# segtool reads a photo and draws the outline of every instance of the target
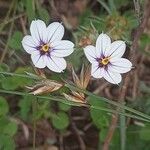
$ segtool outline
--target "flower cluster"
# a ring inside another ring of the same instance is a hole
[[[51,23],[47,28],[46,25],[42,20],[34,20],[36,21],[32,21],[30,28],[31,35],[27,35],[23,38],[22,43],[23,47],[27,53],[31,54],[31,58],[34,65],[38,68],[43,68],[47,67],[51,70],[60,73],[66,68],[67,64],[64,58],[62,58],[68,56],[73,52],[74,48],[74,44],[70,41],[66,40],[62,40],[64,33],[64,28],[61,23],[55,22]],[[124,41],[122,41],[118,40],[111,43],[111,39],[108,35],[101,33],[103,34],[100,34],[96,42],[96,46],[89,45],[84,48],[84,52],[87,58],[92,65],[91,70],[91,75],[95,78],[104,78],[109,82],[113,84],[117,84],[121,82],[121,74],[130,71],[132,67],[132,63],[128,60],[124,58],[121,58],[123,55],[125,51],[126,45]]]

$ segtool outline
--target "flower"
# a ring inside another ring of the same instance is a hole
[[[65,57],[71,54],[73,51],[74,44],[70,41],[66,40],[61,40],[64,34],[64,28],[61,23],[55,22],[51,23],[47,28],[46,25],[42,20],[34,20],[36,21],[32,21],[30,28],[31,35],[27,35],[23,38],[22,43],[23,47],[27,53],[31,54],[31,58],[34,65],[38,68],[45,68],[46,66],[51,70],[59,73],[63,71],[66,67],[67,65],[65,59],[62,57]]]
[[[84,52],[87,58],[90,62],[92,64],[91,71],[91,75],[95,78],[104,78],[109,82],[113,84],[117,84],[121,82],[122,79],[121,74],[130,71],[132,67],[132,63],[128,60],[124,58],[121,58],[125,51],[126,45],[124,41],[118,40],[111,43],[111,40],[109,36],[105,34],[101,33],[103,34],[100,34],[96,42],[96,47],[89,45],[84,48]]]

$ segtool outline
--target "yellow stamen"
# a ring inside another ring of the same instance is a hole
[[[41,50],[45,52],[48,52],[49,51],[49,47],[48,44],[46,44],[42,46]]]
[[[106,65],[109,63],[110,58],[108,57],[104,58],[100,61],[101,64]]]

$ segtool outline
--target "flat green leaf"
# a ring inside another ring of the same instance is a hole
[[[1,79],[2,88],[6,90],[15,90],[18,86],[17,82],[12,78],[14,77],[3,77],[2,81]]]
[[[141,139],[146,141],[150,141],[150,125],[148,123],[145,128],[144,126],[140,131],[139,134]]]
[[[103,141],[101,142],[105,141],[105,139],[108,133],[108,129],[106,128],[104,128],[100,130],[99,135],[100,141]]]
[[[14,83],[15,81],[17,85],[21,87],[25,87],[24,86],[32,83],[32,80],[27,78],[15,77],[13,77]],[[22,74],[28,71],[31,71],[31,68],[27,67],[20,67],[16,69],[15,72],[15,73],[20,74]]]
[[[37,10],[40,18],[42,20],[47,24],[48,24],[50,19],[48,11],[44,8],[41,8]]]
[[[29,84],[29,86],[32,82],[32,79],[24,78],[17,76],[13,76],[5,77],[3,76],[0,81],[1,81],[2,87],[3,89],[8,90],[14,90],[18,88],[19,87],[24,87],[24,86]],[[27,71],[31,71],[31,68],[27,67],[20,67],[16,69],[15,72],[15,73],[20,74],[18,73],[23,74]]]
[[[32,20],[35,19],[35,1],[33,0],[25,0],[25,3],[26,11],[29,23],[31,23]]]
[[[14,32],[14,33],[10,40],[9,39],[9,43],[8,43],[11,48],[14,49],[18,50],[22,48],[21,43],[23,36],[23,34],[19,31],[18,31]]]
[[[6,114],[7,113],[9,109],[7,101],[2,97],[0,95],[0,116],[2,116]]]
[[[4,63],[1,63],[0,66],[0,70],[1,72],[6,71],[10,71],[10,69],[8,65]],[[3,80],[4,76],[3,74],[0,74],[0,84],[2,80]]]
[[[9,71],[10,69],[8,65],[4,63],[1,63],[0,66],[0,71]]]
[[[149,34],[144,33],[144,35],[143,33],[140,39],[140,42],[142,43],[140,43],[143,48],[150,43],[150,38]]]
[[[0,116],[0,133],[3,133],[4,129],[7,123],[8,125],[9,121],[7,117],[8,116]]]
[[[96,125],[96,127],[100,129],[100,128],[107,127],[109,123],[109,116],[104,112],[100,110],[96,109],[94,109],[94,107],[90,109],[90,113],[94,124]],[[103,102],[98,99],[95,98],[91,96],[89,97],[90,101],[89,101],[92,106],[101,107],[108,107],[105,105],[107,104]]]
[[[15,144],[13,138],[7,135],[1,134],[0,135],[0,150],[15,150]]]
[[[70,110],[71,106],[63,103],[58,103],[58,105],[60,109],[61,110],[66,111]]]
[[[29,117],[29,113],[31,109],[32,105],[32,102],[33,96],[24,96],[23,99],[22,98],[19,102],[20,112],[21,117],[25,120],[27,120]]]
[[[56,113],[58,114],[56,115],[52,118],[52,123],[55,128],[61,130],[67,128],[69,124],[69,119],[66,113],[62,112],[58,112],[60,113]]]
[[[5,127],[3,131],[3,133],[8,135],[11,136],[15,135],[17,131],[17,127],[16,123],[12,122],[9,122],[9,123],[5,125]]]

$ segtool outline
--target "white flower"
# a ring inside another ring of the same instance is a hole
[[[100,34],[96,42],[96,47],[95,47],[91,45],[85,47],[84,50],[85,55],[92,65],[91,70],[91,75],[95,78],[100,78],[104,77],[107,81],[113,84],[117,84],[121,82],[122,77],[121,76],[122,73],[125,73],[131,70],[132,66],[132,63],[128,60],[124,58],[121,58],[123,55],[125,51],[126,46],[124,41],[119,40],[112,43],[110,38],[108,35],[101,33],[103,34]]]
[[[46,66],[51,70],[55,72],[61,72],[65,69],[67,64],[66,63],[65,59],[62,57],[65,57],[71,54],[73,51],[74,44],[71,42],[67,40],[61,40],[64,34],[64,28],[61,23],[55,22],[51,23],[47,28],[45,24],[42,20],[34,20],[36,21],[32,21],[30,28],[31,35],[27,35],[23,38],[22,43],[23,47],[27,53],[31,54],[31,58],[35,67],[40,68],[45,68]]]

